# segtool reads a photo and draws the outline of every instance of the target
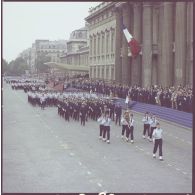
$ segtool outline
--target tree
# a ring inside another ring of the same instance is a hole
[[[24,72],[27,70],[29,70],[29,66],[28,68],[27,63],[22,57],[19,57],[17,58],[16,59],[11,61],[8,66],[9,67],[8,71],[8,75],[11,75],[20,76],[26,73]]]
[[[49,68],[50,67],[44,64],[45,63],[51,61],[51,57],[44,53],[40,53],[42,54],[39,54],[36,60],[36,61],[35,65],[38,72],[39,73],[48,72]]]
[[[3,74],[7,74],[9,70],[9,65],[7,61],[3,59],[2,62],[2,66],[3,64],[2,68]]]

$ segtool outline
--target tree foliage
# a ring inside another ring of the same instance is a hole
[[[36,60],[36,61],[35,65],[38,72],[39,73],[48,72],[49,70],[49,66],[48,66],[43,63],[50,62],[51,58],[50,56],[46,56],[48,55],[44,53],[40,53],[42,54],[39,54]]]
[[[8,72],[9,70],[9,65],[7,61],[3,59],[2,62],[2,70],[3,74]]]
[[[11,75],[20,76],[26,73],[24,72],[27,70],[29,70],[29,66],[28,68],[27,63],[22,57],[20,57],[16,58],[17,59],[11,61],[9,64],[5,62],[7,61],[3,60],[3,73],[6,73],[6,75]]]

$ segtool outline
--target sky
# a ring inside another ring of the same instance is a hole
[[[85,26],[85,22],[84,18],[90,14],[88,12],[90,7],[94,7],[102,2],[3,2],[3,56],[2,56],[5,60],[9,62],[14,59],[24,50],[31,47],[36,39],[43,39],[56,40],[63,39],[68,40],[71,32],[75,30]]]

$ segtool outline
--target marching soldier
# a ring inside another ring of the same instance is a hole
[[[131,135],[131,143],[134,143],[134,137],[133,133],[134,127],[134,123],[133,114],[131,114],[130,117],[128,124],[128,126],[126,132],[126,140],[128,143],[129,139],[130,133]]]
[[[157,126],[156,129],[155,128],[152,135],[154,144],[153,154],[153,158],[156,158],[156,154],[158,147],[159,149],[159,160],[163,161],[161,160],[163,160],[162,155],[162,142],[163,142],[162,138],[162,134],[163,130],[160,128],[160,124],[158,123],[155,125]]]
[[[81,125],[85,126],[86,117],[87,111],[86,107],[85,106],[83,102],[80,110],[81,124]]]
[[[106,141],[109,145],[110,141],[110,133],[111,119],[109,116],[109,112],[106,112],[105,115],[105,119],[103,124],[104,126],[104,135],[103,133],[104,141]],[[107,141],[105,138],[107,134]]]
[[[41,109],[43,109],[44,111],[45,103],[45,98],[43,93],[42,96],[40,98]]]
[[[114,112],[115,106],[113,102],[110,102],[109,108],[110,110],[110,117],[114,122]]]
[[[122,126],[122,132],[121,137],[123,140],[124,136],[126,130],[127,131],[128,126],[130,118],[130,114],[128,110],[126,110],[123,115],[123,116],[121,120]]]
[[[115,109],[116,118],[115,122],[116,126],[119,121],[119,127],[120,125],[122,112],[122,108],[118,103]]]
[[[105,119],[105,115],[103,112],[100,118],[97,119],[99,120],[97,120],[100,124],[99,129],[100,127],[99,139],[103,139],[102,140],[106,138],[104,136],[103,138],[104,128],[104,124],[103,126]]]
[[[142,121],[144,124],[143,137],[145,140],[146,136],[146,130],[147,132],[148,138],[149,140],[150,132],[150,119],[149,114],[150,113],[146,112],[144,117],[143,117]]]
[[[152,115],[151,119],[150,117],[150,123],[149,121],[150,125],[150,137],[149,141],[152,141],[152,136],[153,132],[156,127],[156,125],[158,122],[158,120],[157,120],[155,115]]]

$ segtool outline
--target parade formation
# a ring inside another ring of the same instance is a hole
[[[80,122],[81,126],[85,126],[86,122],[89,120],[97,121],[99,124],[99,139],[110,144],[111,136],[111,126],[114,124],[121,128],[121,139],[127,142],[134,143],[134,127],[136,131],[136,119],[134,119],[133,113],[128,107],[123,111],[122,107],[119,103],[115,103],[113,99],[109,96],[106,96],[102,94],[93,92],[92,91],[88,92],[77,92],[55,91],[47,89],[47,85],[43,81],[37,80],[17,80],[10,80],[6,83],[10,83],[13,90],[17,90],[20,89],[27,93],[28,98],[28,102],[34,107],[38,106],[43,110],[47,107],[56,107],[58,115],[62,118],[67,122],[70,122],[70,118],[74,121]],[[153,158],[155,158],[157,149],[159,146],[159,159],[163,161],[162,154],[162,134],[163,130],[160,128],[160,124],[155,115],[151,113],[146,112],[142,120],[143,124],[143,139],[147,139],[151,143],[153,140],[154,145],[153,154]]]
[[[4,34],[3,38],[2,75],[2,187],[2,193],[76,193],[96,193],[103,194],[120,193],[177,193],[194,194],[192,185],[193,161],[193,97],[193,2],[189,1],[167,2],[160,1],[154,2],[143,1],[71,2],[24,3],[5,2],[3,4],[3,29]]]

